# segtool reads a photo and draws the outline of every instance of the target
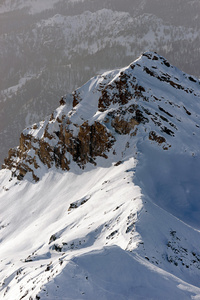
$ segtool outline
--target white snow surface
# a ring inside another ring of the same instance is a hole
[[[127,157],[122,165],[117,166],[113,165],[88,169],[84,171],[75,170],[66,173],[56,170],[51,170],[36,185],[26,181],[19,184],[8,184],[8,171],[1,171],[1,246],[0,250],[1,264],[1,295],[2,299],[28,299],[37,295],[44,299],[150,299],[174,299],[196,299],[200,296],[198,260],[196,265],[192,262],[197,256],[199,260],[199,232],[185,224],[156,205],[148,198],[142,195],[140,187],[134,183],[134,171],[136,167],[136,159]],[[169,259],[175,260],[180,255],[166,245],[170,242],[181,253],[180,257],[188,268],[179,264],[169,263]],[[77,205],[76,209],[71,204]]]
[[[10,180],[10,170],[0,170],[0,298],[9,300],[28,299],[92,300],[179,299],[200,299],[200,272],[199,171],[200,167],[198,138],[200,109],[199,96],[199,81],[193,77],[188,88],[188,75],[171,66],[166,68],[162,60],[149,60],[146,56],[142,56],[135,63],[134,73],[140,85],[145,86],[145,95],[149,97],[149,101],[143,102],[143,108],[161,113],[158,104],[168,113],[167,118],[176,125],[175,137],[162,133],[171,146],[167,151],[148,138],[149,130],[159,131],[152,121],[138,126],[137,136],[115,134],[116,141],[113,147],[114,154],[110,151],[107,158],[96,158],[96,166],[88,164],[83,171],[71,160],[69,172],[64,172],[54,167],[48,170],[44,167],[37,171],[41,181],[33,184],[28,173],[23,181]],[[99,86],[111,86],[122,71],[131,76],[132,66],[119,70],[115,70],[93,78],[82,87],[76,91],[82,101],[73,109],[70,96],[67,104],[58,108],[54,113],[54,117],[65,115],[70,116],[72,123],[79,125],[87,119],[90,124],[97,120],[103,122],[107,112],[100,113],[96,104],[100,95]],[[168,71],[172,79],[185,88],[177,90],[142,71],[144,66],[152,69],[152,65],[160,68],[156,72],[160,76]],[[42,138],[44,127],[49,121],[49,117],[35,130],[29,128],[24,131],[38,138]],[[49,123],[50,130],[56,130],[56,123]],[[161,99],[158,103],[153,100],[153,96]],[[108,108],[114,111],[118,103]],[[191,113],[189,116],[184,107]],[[193,92],[185,92],[193,88]],[[137,105],[141,104],[137,98]]]

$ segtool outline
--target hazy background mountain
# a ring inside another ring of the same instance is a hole
[[[135,60],[142,51],[149,50],[156,51],[167,58],[174,64],[186,72],[199,76],[200,72],[200,42],[199,38],[200,24],[200,1],[188,1],[184,0],[166,1],[151,0],[145,1],[133,0],[105,0],[99,1],[95,0],[67,1],[52,0],[32,1],[18,0],[14,1],[5,0],[0,3],[0,115],[1,122],[0,127],[0,161],[3,162],[9,148],[18,144],[19,132],[25,127],[41,119],[52,111],[56,107],[61,96],[72,91],[93,76],[105,70],[124,66]]]

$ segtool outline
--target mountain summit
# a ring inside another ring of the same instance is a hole
[[[199,276],[200,272],[199,174],[200,164],[199,156],[200,142],[198,137],[200,128],[200,81],[196,78],[184,73],[172,65],[164,58],[153,52],[145,52],[135,61],[125,68],[111,71],[95,77],[69,95],[61,98],[59,107],[45,120],[26,129],[21,134],[19,147],[10,150],[0,173],[0,222],[1,242],[0,253],[1,261],[0,284],[0,294],[2,299],[74,299],[101,300],[150,299],[198,299],[200,292]]]
[[[49,168],[54,166],[59,167],[63,170],[70,170],[70,165],[73,160],[81,169],[88,163],[96,164],[96,158],[100,156],[107,159],[109,154],[113,153],[113,162],[120,157],[117,145],[117,140],[121,139],[120,135],[128,135],[131,143],[136,143],[141,140],[147,140],[151,143],[155,143],[164,150],[168,150],[172,147],[174,151],[179,152],[190,151],[195,156],[200,148],[200,141],[193,136],[198,135],[200,126],[200,107],[199,102],[200,94],[199,90],[200,81],[191,76],[187,75],[171,65],[167,60],[155,53],[146,52],[137,60],[125,68],[108,72],[93,78],[71,95],[64,97],[60,100],[60,107],[54,111],[51,115],[43,121],[23,131],[20,138],[20,146],[15,149],[11,149],[3,167],[12,170],[13,175],[20,179],[32,174],[34,180],[38,181],[44,164]]]

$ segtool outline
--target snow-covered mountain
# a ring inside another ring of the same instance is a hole
[[[0,249],[1,267],[0,278],[2,299],[92,299],[198,299],[200,295],[199,275],[200,271],[199,174],[200,164],[199,155],[200,105],[199,80],[193,76],[186,74],[170,64],[166,59],[153,52],[145,52],[135,61],[124,68],[106,72],[93,78],[69,95],[61,98],[59,107],[42,122],[36,123],[22,132],[19,147],[11,149],[0,173],[0,221],[1,245]]]

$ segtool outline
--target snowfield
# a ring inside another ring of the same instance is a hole
[[[37,295],[43,299],[125,299],[199,299],[200,295],[199,279],[200,260],[199,249],[199,232],[181,221],[156,205],[149,198],[142,194],[139,186],[134,184],[136,160],[132,158],[126,158],[123,164],[117,166],[113,165],[88,169],[83,172],[77,171],[64,173],[57,170],[52,170],[43,177],[40,182],[35,184],[25,181],[16,185],[7,183],[6,171],[1,171],[1,225],[1,246],[0,250],[1,264],[1,299],[33,299]]]
[[[0,249],[1,265],[1,299],[35,299],[36,294],[41,299],[110,299],[196,299],[200,298],[199,276],[200,264],[199,246],[200,236],[199,231],[187,225],[152,202],[146,195],[142,195],[141,188],[134,183],[137,160],[130,158],[125,158],[123,164],[98,167],[83,171],[77,170],[65,173],[57,170],[52,170],[43,176],[40,182],[35,184],[26,181],[8,185],[7,171],[1,171],[1,204],[0,208],[1,224],[1,245]]]

